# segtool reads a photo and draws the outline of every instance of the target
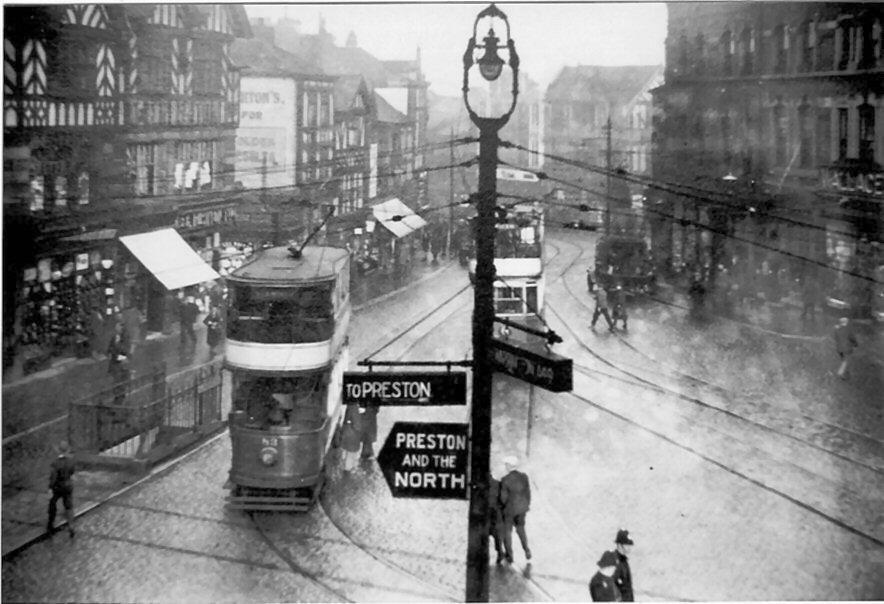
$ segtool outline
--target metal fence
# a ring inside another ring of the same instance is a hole
[[[144,459],[161,445],[173,445],[180,436],[196,433],[206,426],[221,421],[221,362],[215,361],[166,376],[162,367],[130,381],[122,394],[118,385],[71,404],[69,415],[69,439],[74,450],[79,455],[98,455],[108,458]]]

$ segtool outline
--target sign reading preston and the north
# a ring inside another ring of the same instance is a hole
[[[468,424],[463,423],[421,422],[396,422],[387,437],[378,455],[378,462],[393,496],[404,498],[462,499],[467,498],[467,480],[469,453]]]
[[[466,405],[466,372],[460,371],[445,372],[345,372],[343,379],[343,398],[345,404],[369,404],[387,406],[407,406]]]

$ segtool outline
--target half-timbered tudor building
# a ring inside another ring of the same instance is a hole
[[[234,217],[233,204],[222,193],[233,184],[234,132],[238,117],[238,72],[228,56],[233,37],[250,35],[244,8],[236,5],[85,5],[5,6],[4,47],[4,363],[11,362],[19,354],[42,361],[72,352],[101,351],[108,327],[121,313],[135,328],[166,329],[170,320],[169,290],[192,285],[206,276],[195,257],[184,260],[176,280],[157,276],[149,258],[150,234],[138,240],[138,251],[130,250],[131,237],[170,227],[177,243],[184,237],[208,259],[224,235],[223,224]]]

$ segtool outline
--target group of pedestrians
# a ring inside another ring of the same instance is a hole
[[[625,292],[621,283],[617,283],[609,290],[603,282],[596,283],[593,278],[591,269],[587,269],[587,285],[589,293],[595,297],[595,307],[590,327],[594,329],[599,317],[604,316],[610,330],[613,334],[618,321],[621,321],[623,330],[628,332],[628,317],[625,302]]]
[[[532,556],[526,532],[526,514],[530,510],[531,498],[530,483],[527,474],[518,469],[518,459],[514,456],[508,456],[503,460],[507,472],[499,481],[490,475],[489,488],[489,532],[494,542],[498,565],[505,563],[512,564],[514,560],[512,540],[512,532],[514,527],[527,560],[531,560]]]
[[[634,601],[631,570],[629,565],[628,556],[634,543],[630,537],[628,530],[619,529],[615,538],[615,550],[604,551],[597,563],[598,570],[593,576],[588,584],[591,600],[598,602],[608,602],[615,601],[630,602]]]

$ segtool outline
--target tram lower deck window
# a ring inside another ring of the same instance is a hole
[[[240,413],[241,421],[247,426],[262,429],[273,427],[288,428],[294,427],[308,429],[318,428],[324,420],[326,412],[325,401],[327,388],[322,374],[303,377],[289,377],[239,376],[235,378],[233,400],[233,409]]]

